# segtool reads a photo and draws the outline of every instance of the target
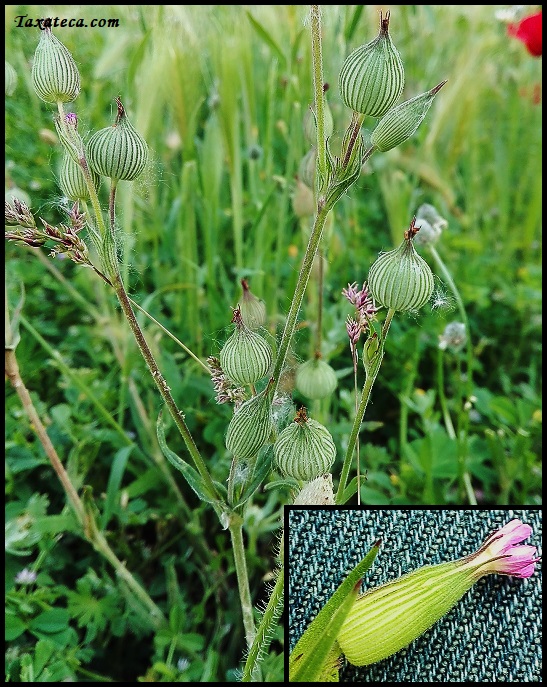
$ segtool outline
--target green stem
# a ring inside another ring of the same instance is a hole
[[[232,513],[229,526],[239,591],[247,648],[251,647],[256,636],[256,632],[253,615],[253,610],[249,585],[242,530],[243,521],[239,515]]]
[[[327,177],[326,144],[325,127],[325,103],[322,58],[321,25],[321,13],[320,6],[316,5],[311,5],[311,37],[313,69],[313,80],[315,107],[316,122],[317,126],[317,170],[320,187],[319,188],[319,195],[322,195]]]
[[[395,310],[389,309],[382,329],[382,333],[380,345],[381,347],[378,353],[379,357],[371,373],[366,372],[366,377],[362,392],[360,402],[355,417],[347,447],[337,492],[335,500],[336,504],[340,504],[346,485],[355,447],[363,419],[370,397],[372,389],[383,359],[384,353],[385,342]]]
[[[198,471],[212,494],[214,493],[219,502],[223,499],[219,495],[204,461],[185,422],[183,413],[179,409],[171,393],[170,388],[161,373],[150,348],[139,325],[122,281],[115,255],[114,218],[113,206],[115,199],[115,189],[114,184],[110,196],[110,213],[111,227],[110,236],[104,241],[111,243],[111,248],[104,251],[109,258],[108,269],[110,281],[117,295],[121,307],[131,329],[138,347],[146,363],[154,381],[182,437]]]
[[[277,356],[273,373],[274,383],[272,390],[272,399],[278,385],[281,373],[295,329],[298,315],[302,302],[313,264],[314,259],[321,239],[324,226],[330,209],[328,207],[322,206],[315,218],[310,237],[303,260],[295,290],[278,350]]]
[[[444,374],[443,363],[444,357],[442,348],[438,348],[437,369],[437,383],[438,393],[446,429],[448,434],[451,439],[456,439],[456,435],[448,407],[444,387]]]
[[[429,245],[429,249],[443,278],[449,286],[456,300],[460,316],[465,327],[467,339],[466,344],[466,379],[464,393],[464,398],[460,400],[458,411],[457,436],[458,454],[462,486],[468,497],[470,503],[476,505],[476,499],[471,484],[470,476],[465,467],[466,458],[468,454],[468,438],[469,410],[471,406],[471,398],[473,391],[473,349],[469,322],[461,296],[451,275],[433,244]]]
[[[256,636],[249,650],[241,681],[253,681],[253,674],[259,662],[261,657],[268,648],[272,638],[275,625],[283,610],[284,584],[284,568],[280,567],[277,572],[276,582],[258,628]]]

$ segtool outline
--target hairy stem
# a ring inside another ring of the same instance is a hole
[[[232,513],[229,528],[230,532],[239,592],[247,648],[251,647],[255,638],[256,632],[253,615],[253,610],[249,585],[243,538],[242,527],[243,522],[239,515]]]
[[[344,493],[355,447],[365,412],[370,398],[371,392],[382,362],[386,337],[395,311],[390,309],[387,314],[382,330],[381,347],[378,360],[371,374],[367,373],[358,408],[354,420],[347,447],[337,492],[335,500],[336,504],[340,504]]]

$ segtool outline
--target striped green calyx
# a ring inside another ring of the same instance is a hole
[[[402,649],[428,629],[452,608],[471,587],[477,578],[473,571],[463,565],[461,560],[424,567],[377,588],[368,591],[357,599],[349,611],[337,636],[340,648],[350,663],[357,666],[369,665],[385,658]]]
[[[271,435],[273,427],[273,420],[271,408],[271,400],[269,392],[270,384],[265,390],[242,404],[235,413],[228,426],[225,444],[228,450],[237,458],[243,461],[248,461],[256,456],[258,452],[268,441]]]
[[[297,413],[294,422],[287,426],[279,435],[274,445],[274,458],[277,465],[284,474],[299,480],[311,481],[329,471],[336,458],[336,448],[330,432],[320,423],[307,417],[306,409],[302,407]]]
[[[48,103],[55,104],[59,102],[65,103],[74,101],[80,92],[80,75],[75,62],[67,48],[53,35],[50,28],[45,28],[41,33],[40,40],[34,55],[32,70],[32,81],[35,91],[40,99]]]
[[[399,145],[409,139],[415,132],[425,117],[437,93],[447,81],[443,81],[432,89],[400,104],[392,109],[384,115],[371,135],[371,143],[375,149],[381,152],[385,152]]]
[[[64,195],[69,199],[73,201],[85,201],[89,200],[89,193],[84,174],[80,165],[76,163],[68,153],[64,153],[59,175],[59,185]],[[100,176],[90,169],[90,174],[92,178],[96,192],[100,185]]]
[[[117,108],[116,120],[114,124],[95,133],[91,138],[87,146],[89,163],[92,169],[99,174],[110,178],[114,181],[131,181],[137,178],[144,170],[148,157],[148,146],[144,139],[129,122],[120,98],[116,98]]]
[[[336,388],[338,383],[335,371],[331,366],[319,357],[316,357],[303,363],[297,368],[295,386],[299,393],[312,400],[324,398],[332,394]]]
[[[425,260],[419,256],[414,247],[412,240],[417,230],[414,218],[409,228],[405,233],[405,239],[397,248],[381,255],[371,266],[368,277],[368,287],[376,302],[395,311],[405,311],[416,310],[424,306],[430,298],[434,287],[434,279],[432,271]]]
[[[401,95],[404,85],[404,67],[399,53],[392,41],[388,31],[390,14],[387,12],[385,18],[380,15],[380,30],[378,35],[375,39],[353,51],[346,59],[342,67],[339,77],[339,88],[342,99],[347,106],[356,112],[375,117],[381,117],[391,108]]]
[[[273,360],[273,352],[269,343],[257,333],[252,331],[245,323],[242,317],[241,311],[238,306],[234,311],[232,321],[235,325],[235,329],[220,351],[220,364],[225,375],[234,382],[241,385],[253,384],[267,375],[271,368]]]

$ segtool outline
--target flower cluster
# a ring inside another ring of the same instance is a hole
[[[216,395],[216,400],[218,404],[223,404],[229,402],[235,403],[237,408],[245,399],[245,391],[243,387],[234,387],[231,381],[227,378],[222,369],[218,358],[214,356],[207,357],[207,363],[211,371],[211,377]]]
[[[356,317],[347,316],[346,327],[350,343],[350,347],[354,361],[357,362],[357,352],[356,347],[361,334],[366,334],[370,327],[370,321],[375,319],[378,308],[375,307],[374,300],[368,290],[365,282],[359,291],[356,282],[349,284],[347,288],[342,290],[342,294],[356,308]]]
[[[38,228],[27,206],[15,198],[12,204],[5,202],[5,219],[7,225],[16,225],[13,230],[5,232],[5,239],[12,241],[19,241],[33,247],[39,247],[49,242],[55,242],[50,254],[52,258],[58,255],[65,255],[78,264],[91,265],[87,247],[79,235],[85,224],[85,217],[79,210],[78,202],[74,205],[69,213],[70,225],[61,224],[56,228],[41,218],[44,229]]]

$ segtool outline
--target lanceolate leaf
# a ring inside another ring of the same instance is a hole
[[[211,493],[199,474],[194,468],[172,451],[168,447],[166,443],[164,425],[162,417],[162,411],[159,412],[157,423],[157,435],[159,444],[162,451],[169,462],[183,475],[190,486],[202,501],[213,503],[218,503],[218,499]]]
[[[333,649],[338,650],[335,644],[337,635],[345,618],[359,593],[361,579],[374,560],[379,550],[380,541],[377,541],[365,557],[351,572],[311,623],[295,646],[289,658],[289,681],[296,682],[316,682],[325,680],[325,674],[330,675],[330,682],[333,678]]]

